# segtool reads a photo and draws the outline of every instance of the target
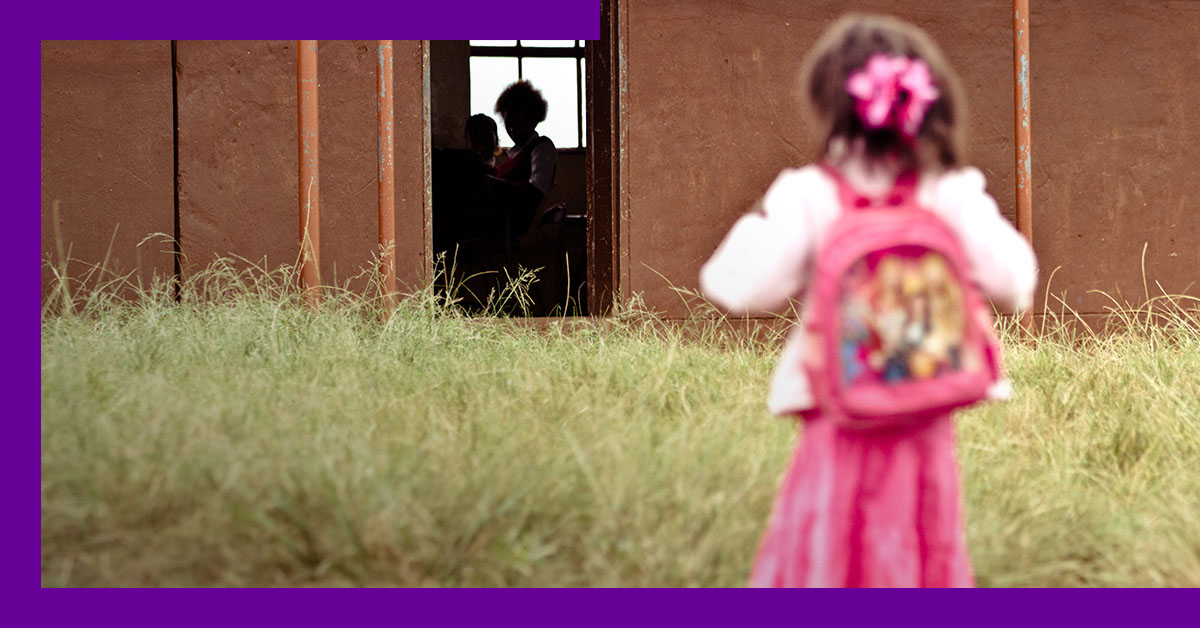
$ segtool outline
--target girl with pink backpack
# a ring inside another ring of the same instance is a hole
[[[754,211],[740,218],[700,272],[701,289],[714,303],[735,315],[779,311],[796,299],[803,303],[801,320],[790,335],[772,382],[767,405],[774,413],[801,418],[803,433],[783,482],[751,574],[753,586],[901,586],[966,587],[974,583],[967,551],[952,419],[953,409],[1009,395],[986,299],[1010,311],[1029,307],[1038,275],[1031,245],[1000,214],[979,170],[961,165],[962,100],[957,79],[930,38],[916,27],[891,18],[855,15],[842,18],[819,41],[807,60],[802,81],[824,139],[821,163],[781,172]]]

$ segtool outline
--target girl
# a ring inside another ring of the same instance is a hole
[[[511,237],[519,237],[528,230],[539,205],[554,185],[557,162],[557,152],[551,138],[537,134],[536,128],[547,116],[548,104],[541,92],[528,81],[522,80],[509,85],[496,100],[495,111],[501,115],[507,131],[515,146],[508,151],[506,160],[497,166],[495,177],[489,177],[489,189],[499,209],[508,216]],[[498,229],[504,230],[501,222]]]
[[[739,219],[700,274],[701,288],[716,304],[737,315],[778,310],[801,296],[826,231],[841,210],[836,176],[867,197],[886,196],[902,174],[915,172],[918,204],[935,212],[957,235],[966,251],[972,280],[997,305],[1018,311],[1029,306],[1036,283],[1036,264],[1031,247],[999,212],[979,170],[961,165],[960,133],[963,125],[958,81],[931,40],[918,28],[891,18],[855,15],[842,18],[817,44],[807,60],[802,82],[823,138],[823,164],[784,170],[769,188],[755,211]],[[949,413],[905,427],[864,431],[841,427],[830,408],[817,407],[802,365],[807,347],[802,326],[793,330],[773,378],[767,406],[776,414],[801,417],[804,432],[782,484],[750,578],[753,586],[973,586],[973,577],[966,548],[952,420]]]

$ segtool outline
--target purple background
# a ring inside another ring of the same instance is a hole
[[[268,7],[248,2],[154,3],[137,10],[112,3],[41,3],[6,13],[5,66],[13,80],[3,82],[6,140],[1,156],[5,186],[16,194],[3,196],[17,232],[2,249],[8,291],[16,293],[1,313],[12,334],[4,364],[6,393],[15,410],[4,422],[8,455],[2,456],[11,490],[3,519],[8,601],[0,615],[8,625],[106,624],[189,625],[309,623],[509,623],[537,620],[589,625],[718,623],[744,625],[772,620],[797,625],[828,623],[1010,625],[1015,621],[1075,625],[1095,622],[1144,624],[1173,617],[1195,617],[1191,603],[1200,599],[1195,591],[954,591],[538,590],[99,590],[41,589],[39,457],[40,145],[40,39],[261,39],[293,37],[427,39],[594,39],[599,37],[599,0],[544,0],[508,3],[453,0],[423,2],[398,1],[372,6],[365,3],[298,3]],[[493,15],[497,6],[522,6],[522,14]]]

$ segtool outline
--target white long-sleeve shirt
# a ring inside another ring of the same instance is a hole
[[[536,187],[545,197],[553,187],[557,162],[557,149],[551,140],[534,132],[524,143],[509,150],[510,159],[525,151],[530,149],[531,169],[530,183]]]
[[[714,304],[736,315],[775,312],[787,306],[789,299],[801,299],[817,255],[831,224],[841,211],[835,181],[818,166],[785,170],[776,178],[761,201],[758,209],[739,218],[700,273],[700,288]],[[993,198],[985,190],[985,179],[979,170],[970,167],[920,177],[917,188],[917,203],[939,215],[960,238],[971,267],[971,276],[986,296],[1003,309],[1024,310],[1030,306],[1037,281],[1036,260],[1029,242],[1001,215]],[[773,378],[767,406],[775,413],[788,414],[813,407],[814,402],[808,380],[802,368],[803,334],[796,328],[789,337]],[[891,188],[895,176],[883,170],[870,171],[852,159],[841,171],[849,183],[864,194],[881,195]]]

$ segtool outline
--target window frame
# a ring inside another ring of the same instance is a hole
[[[584,83],[583,62],[585,58],[585,46],[581,40],[574,40],[574,46],[521,46],[521,40],[515,40],[515,45],[511,46],[479,45],[469,44],[468,59],[475,57],[492,57],[517,58],[518,80],[523,80],[523,58],[569,58],[575,60],[576,82],[577,145],[573,148],[581,150],[586,148],[584,118]]]

